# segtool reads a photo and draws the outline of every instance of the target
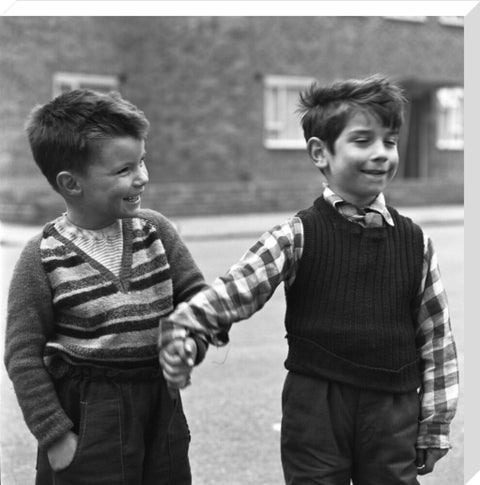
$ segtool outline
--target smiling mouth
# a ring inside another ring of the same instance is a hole
[[[138,196],[134,196],[125,198],[123,199],[127,201],[127,202],[134,203],[140,202],[141,197],[139,196],[141,195],[136,195]]]
[[[374,170],[363,170],[362,172],[369,175],[385,175],[387,173],[386,171]]]

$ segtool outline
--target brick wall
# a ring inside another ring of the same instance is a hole
[[[311,186],[312,168],[304,150],[268,150],[263,147],[263,76],[273,74],[313,76],[326,82],[339,77],[356,77],[379,71],[400,78],[463,84],[463,29],[441,26],[434,16],[424,24],[399,22],[378,17],[199,17],[195,18],[135,17],[2,17],[0,21],[0,78],[2,89],[0,101],[0,168],[2,175],[0,186],[0,217],[40,217],[58,203],[32,163],[23,128],[26,115],[33,105],[50,100],[52,75],[57,71],[117,75],[121,81],[122,94],[145,111],[152,127],[147,144],[147,157],[152,184],[167,212],[211,213],[216,211],[263,210],[283,209],[288,198],[292,207],[302,206],[291,187]],[[447,178],[456,185],[463,184],[462,152],[432,154],[429,187]],[[434,191],[439,203],[447,196],[441,191]],[[457,195],[456,202],[463,201],[459,190],[453,190]],[[432,198],[424,191],[425,201]],[[416,184],[425,187],[425,180]]]
[[[236,214],[254,212],[268,212],[277,211],[294,213],[300,209],[308,207],[321,191],[321,177],[311,172],[310,178],[305,181],[295,179],[288,183],[284,181],[212,182],[157,184],[149,184],[143,198],[142,205],[159,211],[170,217],[222,214]],[[21,221],[26,223],[43,224],[61,214],[65,209],[63,201],[55,192],[29,179],[24,179],[19,182],[20,190],[16,187],[3,187],[0,208],[0,220],[15,222]],[[463,183],[452,179],[446,179],[426,182],[422,180],[394,181],[386,192],[387,202],[395,206],[403,206],[446,204],[457,204],[463,202]]]

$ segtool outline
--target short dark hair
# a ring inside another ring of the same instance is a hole
[[[330,152],[334,154],[334,143],[352,116],[358,112],[368,112],[376,116],[384,126],[398,132],[403,122],[404,110],[406,99],[401,88],[379,73],[363,79],[353,79],[338,81],[324,87],[314,83],[301,94],[298,112],[302,115],[301,120],[304,136],[307,141],[312,137],[317,137],[325,142]]]
[[[65,169],[85,173],[89,165],[91,154],[94,148],[93,142],[119,136],[129,136],[139,139],[146,139],[149,128],[149,123],[143,112],[138,109],[130,102],[122,98],[118,92],[102,93],[86,89],[79,89],[64,93],[43,105],[38,105],[33,108],[26,123],[26,129],[34,160],[53,188],[58,191],[56,180],[57,174]]]

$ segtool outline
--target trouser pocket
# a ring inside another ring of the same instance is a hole
[[[90,483],[97,485],[123,484],[122,442],[121,437],[121,411],[119,399],[110,399],[101,401],[81,401],[80,406],[80,421],[78,427],[78,445],[73,460],[69,466],[55,474],[55,484],[62,485],[86,485]]]

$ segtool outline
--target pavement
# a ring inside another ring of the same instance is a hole
[[[255,238],[275,225],[282,222],[291,216],[293,212],[237,214],[170,218],[176,226],[178,231],[185,240],[212,240],[220,238],[238,238],[242,237]],[[464,205],[435,205],[397,208],[399,212],[411,218],[422,227],[464,223]],[[0,244],[9,245],[24,244],[28,238],[39,232],[41,225],[24,225],[6,222],[0,222]]]
[[[21,418],[11,385],[6,379],[6,374],[2,371],[0,377],[2,388],[2,434],[0,446],[0,457],[1,465],[0,480],[5,485],[24,485],[32,482],[36,445],[25,426],[17,424]],[[185,241],[213,241],[223,239],[248,238],[254,241],[260,234],[290,217],[293,213],[276,212],[272,213],[239,214],[210,216],[170,218]],[[464,205],[436,206],[406,207],[397,209],[403,214],[409,217],[426,229],[443,226],[464,225]],[[4,222],[0,221],[0,244],[4,249],[2,257],[9,258],[14,253],[16,254],[28,239],[40,231],[42,224],[34,225],[24,225]],[[463,449],[460,445],[451,454],[450,463],[459,477],[461,472],[459,468],[463,462]],[[215,483],[207,480],[202,482],[200,475],[207,464],[202,458],[197,466],[198,484]],[[463,413],[462,420],[457,419],[456,439],[461,440],[463,435]],[[201,423],[204,419],[203,414],[190,402],[193,416],[202,416]],[[192,452],[192,457],[202,457],[200,447]],[[5,259],[0,261],[11,268],[13,263]],[[197,436],[201,436],[208,431],[202,428]],[[447,478],[440,483],[454,483]],[[276,450],[270,454],[277,460]],[[208,371],[215,371],[217,367],[213,366]],[[255,428],[254,435],[258,435],[259,431]],[[435,483],[426,479],[424,483]],[[0,301],[0,308],[6,302]],[[266,405],[259,407],[263,411]],[[0,362],[2,352],[0,348]],[[219,465],[217,459],[215,466]]]

